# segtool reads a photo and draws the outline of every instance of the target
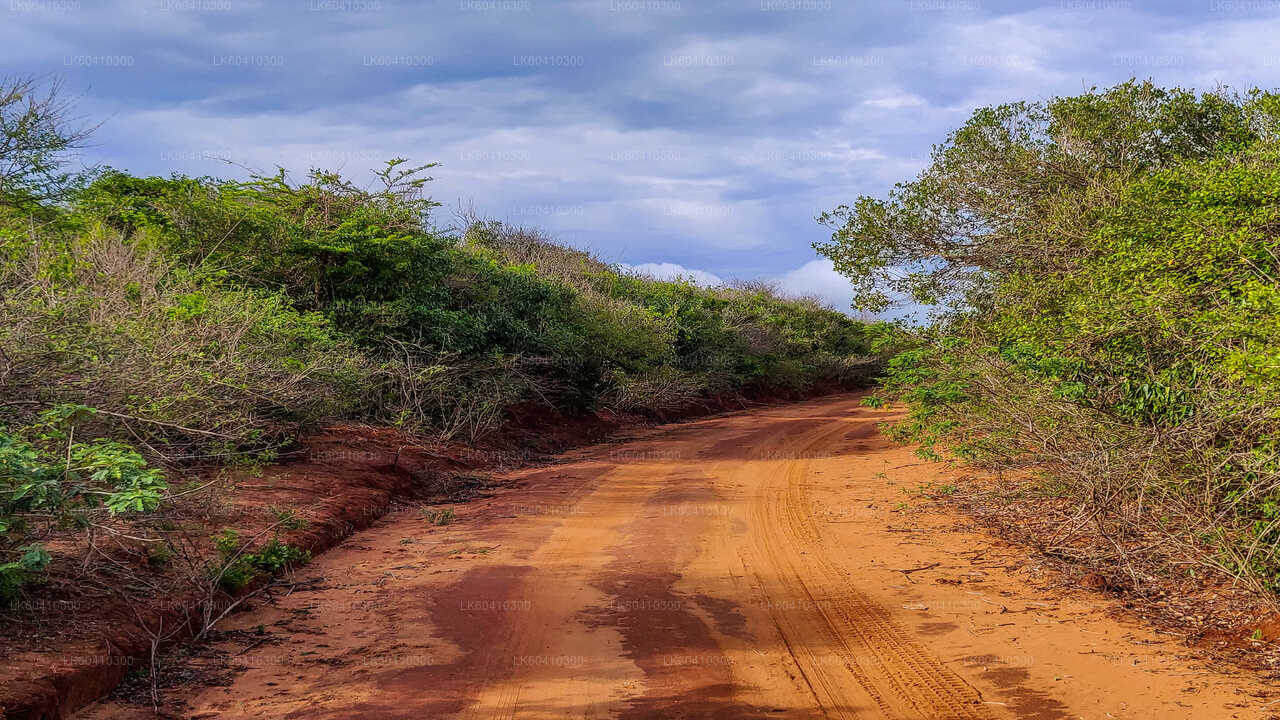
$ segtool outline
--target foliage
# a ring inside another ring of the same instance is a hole
[[[890,360],[885,384],[911,407],[897,435],[922,442],[925,454],[944,443],[958,456],[998,466],[1046,468],[1086,509],[1098,534],[1116,543],[1154,533],[1160,541],[1133,540],[1121,556],[1139,560],[1155,553],[1207,563],[1247,578],[1258,587],[1280,588],[1276,501],[1280,494],[1280,323],[1280,259],[1275,250],[1280,217],[1280,138],[1276,137],[1277,97],[1267,94],[1195,93],[1131,82],[1102,92],[982,110],[934,152],[934,162],[915,182],[898,186],[887,202],[864,198],[825,217],[838,224],[830,242],[818,247],[855,279],[872,305],[906,291],[919,301],[948,304],[935,325],[920,332],[913,347]],[[1083,527],[1075,522],[1053,539],[1059,549]]]
[[[219,313],[228,294],[238,309],[273,302],[263,313],[277,338],[304,333],[284,362],[307,380],[309,403],[290,394],[248,418],[223,414],[223,428],[241,444],[252,433],[270,440],[274,432],[258,418],[292,408],[300,420],[323,415],[313,399],[330,398],[326,412],[475,438],[501,421],[509,407],[534,401],[574,412],[604,406],[648,412],[686,407],[711,394],[740,392],[756,387],[800,389],[819,383],[852,384],[869,376],[866,361],[869,337],[863,325],[812,302],[780,298],[765,286],[711,289],[627,275],[581,252],[558,246],[537,232],[473,219],[458,238],[428,226],[433,202],[421,196],[423,168],[404,169],[397,159],[381,172],[383,190],[369,192],[332,173],[313,171],[304,184],[293,185],[284,174],[237,183],[206,178],[136,178],[109,170],[78,194],[73,215],[86,229],[76,237],[106,236],[166,268],[153,274],[171,287],[164,318],[147,322],[151,326],[207,323],[211,329],[228,326]],[[247,388],[277,388],[276,378],[241,377],[233,384]],[[164,419],[188,427],[192,417]],[[230,347],[222,342],[202,359]]]
[[[29,581],[32,575],[44,570],[51,561],[51,555],[40,545],[34,543],[18,550],[18,560],[0,563],[0,603],[9,603],[20,593],[22,589]]]
[[[20,236],[4,242],[0,272],[0,393],[9,400],[0,412],[14,422],[30,422],[34,410],[62,402],[100,410],[85,419],[97,433],[131,439],[142,438],[152,450],[171,458],[266,447],[287,437],[289,422],[339,413],[356,403],[353,387],[361,371],[361,360],[321,313],[299,311],[278,291],[245,288],[198,276],[162,257],[145,234],[128,238],[98,225],[82,232],[30,240]]]
[[[202,271],[258,287],[282,288],[294,306],[324,313],[334,327],[391,366],[390,374],[420,374],[420,368],[438,368],[440,359],[486,366],[496,356],[538,357],[540,396],[569,408],[588,408],[634,379],[680,370],[700,392],[733,390],[753,383],[804,386],[812,373],[831,371],[833,359],[867,351],[862,325],[812,303],[779,298],[767,287],[711,289],[627,275],[580,252],[558,246],[535,231],[472,219],[459,240],[425,225],[432,203],[400,196],[395,189],[371,195],[328,173],[313,172],[306,184],[291,186],[283,175],[241,183],[186,178],[140,179],[109,171],[80,195],[80,208],[125,233],[151,232],[169,255],[200,262]]]
[[[89,524],[95,513],[117,514],[154,512],[159,506],[167,487],[163,472],[149,465],[141,455],[127,444],[100,438],[87,442],[74,439],[78,422],[93,415],[93,411],[83,406],[58,405],[40,414],[38,424],[15,433],[0,429],[0,556],[18,557],[14,561],[0,562],[0,603],[13,599],[32,573],[45,569],[51,558],[41,545],[30,541],[51,528]]]
[[[0,78],[0,212],[16,210],[29,214],[45,214],[41,204],[58,198],[79,179],[77,175],[64,170],[68,154],[82,145],[94,128],[74,126],[70,102],[59,97],[59,86],[56,81],[43,88],[33,78]]]
[[[435,202],[425,195],[431,167],[393,158],[363,187],[336,172],[314,169],[298,182],[283,171],[237,180],[202,177],[138,177],[107,167],[79,177],[62,170],[85,132],[70,127],[69,105],[23,81],[0,84],[0,454],[5,587],[16,586],[42,565],[22,549],[58,528],[116,531],[103,517],[164,512],[165,476],[195,464],[267,462],[306,429],[337,421],[391,424],[440,439],[483,437],[520,407],[570,413],[609,409],[653,414],[690,408],[723,396],[855,386],[874,374],[876,331],[811,300],[784,298],[764,285],[711,288],[635,276],[529,230],[471,217],[457,233],[432,224]],[[221,582],[236,587],[301,555],[269,544],[249,554],[241,547],[225,558]]]
[[[219,561],[213,571],[216,582],[223,590],[234,593],[239,591],[261,577],[270,576],[282,570],[308,563],[311,558],[310,552],[284,543],[274,537],[253,552],[249,552],[245,544],[241,543],[239,533],[232,529],[224,529],[214,537],[214,546],[218,553]]]

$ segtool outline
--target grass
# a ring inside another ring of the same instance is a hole
[[[457,519],[453,507],[441,510],[437,510],[423,509],[423,518],[430,524],[436,526],[445,526],[453,523]]]

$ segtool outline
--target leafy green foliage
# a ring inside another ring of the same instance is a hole
[[[29,581],[31,576],[44,570],[51,561],[51,556],[43,547],[37,544],[32,544],[18,550],[18,560],[0,563],[0,603],[7,603],[12,601]]]
[[[1093,512],[1095,529],[1112,539],[1150,532],[1165,534],[1165,542],[1135,545],[1134,558],[1156,546],[1242,575],[1260,587],[1280,588],[1279,523],[1272,521],[1280,478],[1280,322],[1280,258],[1275,251],[1280,223],[1280,100],[1269,94],[1201,94],[1131,82],[1102,92],[982,109],[934,151],[934,162],[916,181],[899,185],[886,201],[863,198],[824,217],[836,231],[819,249],[858,282],[869,305],[903,294],[945,307],[934,325],[916,334],[915,345],[889,362],[885,386],[909,404],[909,416],[894,432],[923,444],[925,454],[947,445],[955,455],[1003,467],[1042,466]]]
[[[53,290],[68,297],[55,308],[42,307],[33,327],[83,302],[102,307],[104,293],[131,323],[102,334],[92,316],[61,334],[67,342],[122,350],[143,345],[146,365],[165,360],[163,368],[134,369],[125,376],[146,381],[147,386],[122,388],[130,416],[216,432],[233,445],[268,447],[288,431],[281,421],[346,416],[473,438],[499,422],[511,406],[536,402],[572,411],[603,407],[656,412],[693,405],[710,395],[764,388],[799,390],[818,384],[854,384],[871,375],[867,327],[812,302],[779,298],[765,286],[712,289],[627,275],[582,253],[558,246],[533,232],[492,222],[472,222],[460,239],[431,227],[422,171],[394,159],[380,174],[382,189],[367,191],[332,173],[313,171],[304,183],[292,184],[284,174],[238,182],[201,178],[136,178],[109,169],[76,195],[69,238],[38,249]],[[51,346],[42,354],[68,365],[60,375],[96,376],[95,367],[125,359],[112,352],[59,354]],[[17,236],[13,281],[31,272],[25,237]],[[105,255],[125,263],[84,262]],[[136,279],[138,263],[150,268]]]
[[[168,485],[161,470],[149,466],[145,459],[130,446],[104,438],[86,442],[74,440],[76,425],[93,416],[94,410],[83,406],[58,405],[40,414],[39,423],[16,434],[0,430],[0,555],[18,556],[17,560],[0,563],[0,601],[10,600],[30,577],[48,565],[51,557],[36,543],[16,547],[39,534],[36,524],[46,527],[86,523],[94,512],[104,511],[110,515],[151,512],[158,508]]]
[[[61,516],[78,506],[95,506],[100,502],[111,513],[148,512],[156,509],[167,486],[161,470],[150,467],[144,458],[130,446],[112,440],[100,439],[89,442],[74,441],[75,420],[94,413],[89,407],[55,406],[41,415],[42,423],[27,431],[37,436],[37,444],[31,444],[14,435],[0,432],[0,487],[5,492],[3,510],[5,515],[39,512],[48,515]]]
[[[214,567],[213,574],[219,586],[229,593],[238,592],[259,578],[272,575],[282,570],[308,563],[311,558],[310,552],[284,543],[274,537],[253,552],[249,552],[242,543],[238,532],[232,529],[224,529],[214,537],[214,546],[218,553],[219,563]]]

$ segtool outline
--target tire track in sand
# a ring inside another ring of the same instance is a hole
[[[794,447],[794,457],[770,463],[739,464],[734,480],[742,484],[761,483],[751,507],[752,541],[740,557],[745,571],[754,576],[774,623],[801,674],[828,717],[847,718],[876,716],[890,718],[919,718],[923,720],[978,719],[991,717],[977,692],[947,668],[912,636],[911,632],[895,624],[884,609],[862,594],[836,570],[825,555],[833,550],[824,545],[802,485],[810,466],[809,457],[853,429],[865,437],[877,431],[873,420],[844,419],[825,422]]]

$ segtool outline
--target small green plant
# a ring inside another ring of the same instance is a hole
[[[915,451],[916,456],[924,460],[931,462],[941,462],[945,459],[936,450],[931,447],[926,446],[922,446]]]
[[[19,549],[20,554],[17,560],[5,563],[0,563],[0,603],[8,604],[20,593],[22,589],[30,580],[32,575],[44,571],[51,561],[51,556],[43,547],[37,544],[33,544]]]
[[[422,512],[423,516],[431,525],[440,526],[448,525],[454,522],[456,518],[455,511],[451,508],[441,510],[425,509]]]
[[[298,515],[296,511],[289,508],[272,507],[268,509],[275,519],[278,527],[285,530],[297,530],[306,527],[308,523],[306,519]]]
[[[311,558],[311,552],[282,543],[278,538],[273,538],[254,552],[246,552],[238,532],[232,529],[224,529],[213,538],[220,562],[214,567],[214,577],[218,585],[228,592],[238,592],[262,576],[268,576],[287,568],[308,563]]]
[[[62,403],[38,414],[36,423],[17,432],[0,429],[0,558],[15,554],[19,559],[0,564],[0,600],[12,596],[48,566],[48,554],[36,540],[41,529],[85,526],[94,512],[121,515],[153,512],[159,507],[167,486],[161,470],[151,467],[134,448],[108,439],[77,440],[76,428],[95,417],[96,410],[80,405]]]

